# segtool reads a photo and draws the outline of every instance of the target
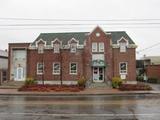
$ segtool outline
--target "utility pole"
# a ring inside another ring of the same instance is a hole
[[[62,50],[63,46],[61,44],[59,48],[60,50],[59,49],[60,53],[60,79],[61,87],[63,85],[62,76],[62,66],[63,58],[62,60],[63,55],[62,54]]]

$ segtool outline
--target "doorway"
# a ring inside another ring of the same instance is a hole
[[[104,82],[104,68],[100,67],[93,67],[93,82]]]

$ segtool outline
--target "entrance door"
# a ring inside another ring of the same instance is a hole
[[[16,70],[16,80],[19,81],[23,81],[24,79],[24,71],[23,67],[18,67]]]
[[[104,82],[104,68],[98,67],[93,67],[93,82]]]

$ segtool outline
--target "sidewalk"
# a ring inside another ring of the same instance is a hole
[[[120,91],[116,89],[107,89],[109,88],[105,89],[106,88],[100,89],[89,88],[87,89],[83,90],[85,91],[75,92],[20,92],[16,90],[18,89],[0,89],[0,95],[43,95],[41,96],[45,95],[43,96],[52,95],[121,95],[136,94],[160,94],[160,91]]]

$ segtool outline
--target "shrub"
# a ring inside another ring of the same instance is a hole
[[[140,90],[152,90],[152,89],[149,85],[141,84],[123,84],[118,88],[123,91],[127,91]]]
[[[81,76],[79,80],[78,78],[78,86],[85,87],[86,81],[86,79],[83,75],[82,78]]]
[[[122,83],[122,81],[120,77],[113,77],[112,80],[112,87],[115,88],[119,88]]]
[[[148,80],[149,83],[158,83],[158,79],[154,77],[149,77]]]
[[[27,78],[25,81],[25,85],[32,85],[37,84],[37,81],[30,77],[31,78]]]

